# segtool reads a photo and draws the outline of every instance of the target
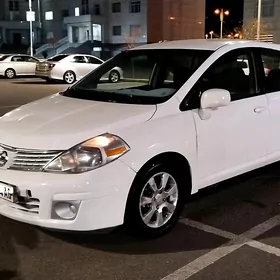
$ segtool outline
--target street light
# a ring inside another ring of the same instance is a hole
[[[210,34],[210,38],[213,39],[213,37],[214,31],[210,31],[209,34]]]
[[[221,24],[220,29],[220,37],[222,40],[223,36],[223,26],[224,16],[228,16],[229,14],[229,10],[224,11],[223,7],[220,11],[220,9],[217,9],[213,12],[217,15],[220,15],[220,20]]]
[[[257,40],[260,40],[260,33],[261,17],[261,12],[262,0],[258,0],[258,12],[257,27]]]
[[[29,0],[29,14],[30,30],[30,55],[33,56],[33,32],[32,17],[32,0]]]

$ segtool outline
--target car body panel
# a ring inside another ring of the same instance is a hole
[[[68,70],[74,73],[76,77],[76,80],[79,80],[94,70],[101,65],[104,61],[94,56],[81,54],[72,54],[57,62],[51,61],[52,57],[48,60],[37,63],[36,71],[35,76],[45,79],[64,80],[64,75]],[[74,57],[84,57],[84,62],[73,62]],[[121,68],[117,68],[113,69],[119,72],[121,79],[123,75]],[[89,59],[96,60],[97,63],[90,63]],[[104,77],[105,79],[109,77],[109,73]],[[53,64],[53,67],[50,67],[50,64]]]
[[[1,118],[0,127],[0,131],[5,131],[5,134],[0,134],[0,143],[15,147],[31,149],[65,150],[85,140],[105,132],[113,132],[120,127],[132,126],[135,124],[145,122],[151,118],[156,109],[156,105],[145,106],[126,104],[119,104],[103,102],[92,102],[66,97],[57,94],[28,104],[18,108],[8,113]],[[72,130],[73,126],[77,129],[74,137],[72,137]],[[61,137],[66,137],[65,141],[61,141]],[[41,139],[35,139],[39,134]]]
[[[77,99],[55,95],[23,106],[7,114],[0,119],[0,143],[10,146],[28,149],[65,150],[86,140],[104,133],[111,133],[123,139],[129,147],[129,151],[116,160],[92,171],[79,174],[49,174],[45,172],[22,172],[0,169],[1,180],[17,186],[23,193],[29,189],[40,199],[42,209],[37,216],[17,211],[6,202],[0,201],[0,213],[14,219],[42,226],[71,230],[90,230],[119,225],[123,223],[126,204],[131,185],[137,174],[146,163],[159,155],[166,153],[175,153],[186,159],[189,166],[181,166],[176,162],[169,162],[183,173],[191,175],[191,192],[195,193],[202,188],[246,172],[280,159],[280,132],[277,128],[280,120],[279,107],[280,91],[268,95],[263,92],[238,100],[233,100],[228,106],[216,108],[206,108],[210,118],[202,118],[201,107],[182,110],[180,106],[195,84],[210,66],[222,56],[233,50],[245,48],[263,48],[280,50],[280,45],[240,40],[187,40],[189,41],[169,42],[142,46],[135,49],[198,49],[213,50],[214,52],[192,75],[168,101],[154,105],[140,105],[111,103]],[[81,201],[79,214],[74,221],[63,221],[50,218],[52,203],[59,200],[72,201]]]
[[[13,69],[15,72],[17,76],[34,76],[35,72],[36,64],[39,60],[34,57],[32,57],[28,55],[24,55],[18,54],[20,55],[11,55],[2,61],[0,61],[0,75],[4,76],[7,69]],[[27,60],[22,62],[22,58]]]

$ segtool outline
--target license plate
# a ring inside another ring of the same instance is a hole
[[[17,195],[16,188],[13,186],[8,185],[0,182],[0,199],[3,199],[9,201],[13,203],[17,202]]]

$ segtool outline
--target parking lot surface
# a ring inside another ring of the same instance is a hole
[[[19,280],[47,279],[90,280],[171,280],[234,279],[243,280],[280,279],[280,177],[279,172],[280,164],[276,164],[250,173],[205,190],[194,196],[187,204],[179,223],[174,230],[167,235],[158,239],[146,241],[137,240],[128,236],[119,228],[107,234],[102,233],[74,234],[48,231],[0,217],[0,280],[14,279]],[[18,106],[57,92],[68,86],[60,84],[49,85],[39,79],[22,79],[8,80],[0,79],[0,111],[1,115]]]

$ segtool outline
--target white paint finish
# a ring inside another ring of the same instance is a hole
[[[226,231],[224,230],[219,229],[193,220],[190,220],[185,218],[180,220],[180,223],[182,223],[188,226],[198,229],[202,230],[205,232],[217,235],[227,239],[233,239],[237,237],[237,235]]]
[[[192,76],[171,99],[161,104],[153,105],[135,105],[88,101],[54,95],[19,108],[7,114],[0,119],[0,131],[6,131],[0,134],[0,143],[20,148],[39,149],[54,149],[65,150],[90,138],[106,132],[114,133],[122,138],[132,149],[118,160],[126,166],[137,173],[144,164],[154,157],[162,153],[173,152],[180,154],[188,160],[192,179],[192,193],[196,192],[201,188],[248,171],[264,165],[268,162],[267,150],[269,143],[269,136],[268,131],[270,122],[269,105],[266,96],[257,96],[232,102],[227,106],[212,110],[209,119],[201,120],[197,110],[181,112],[179,108],[180,103],[204,72],[217,58],[231,50],[238,48],[264,46],[269,47],[264,43],[241,41],[222,41],[218,40],[214,43],[203,40],[191,40],[187,41],[157,44],[153,48],[164,48],[169,47],[190,49],[192,47],[198,49],[218,48]],[[121,210],[115,215],[123,215],[127,193],[131,185],[123,185],[124,191],[115,203]],[[65,175],[64,180],[72,184],[73,177]],[[13,180],[10,174],[15,174],[7,172],[5,177],[8,182]],[[256,108],[268,108],[259,112],[255,112]],[[108,223],[117,224],[113,217]],[[46,195],[44,203],[51,203]],[[54,188],[60,191],[59,185],[54,184]],[[279,46],[268,44],[273,48],[280,48]],[[59,69],[59,62],[53,69]],[[103,185],[96,180],[96,186]],[[28,177],[31,173],[22,172]],[[64,66],[64,71],[69,70]]]
[[[51,68],[43,68],[44,70],[37,69],[35,72],[35,76],[42,78],[47,78],[55,80],[59,80],[64,81],[64,76],[67,71],[72,71],[75,75],[77,80],[79,80],[91,72],[105,62],[101,60],[101,59],[91,55],[79,54],[71,54],[57,62],[53,62],[51,57],[47,62],[43,61],[42,60],[41,64],[51,63],[55,66]],[[84,59],[84,63],[73,62],[77,56]],[[117,67],[114,70],[118,71],[121,79],[123,76],[123,70]],[[88,62],[88,58],[95,59],[97,64]],[[103,78],[109,79],[108,75]]]
[[[211,89],[204,92],[203,93],[201,97],[201,109],[215,109],[220,107],[224,107],[230,105],[231,99],[230,92],[226,90],[220,89]]]
[[[8,57],[4,60],[5,61],[0,62],[0,75],[2,75],[4,76],[7,69],[13,69],[15,72],[17,76],[34,76],[35,74],[36,62],[38,62],[38,60],[33,57],[33,61],[12,61],[12,58],[15,57],[22,57],[23,59],[27,59],[32,57],[25,55],[12,55]]]
[[[36,215],[21,211],[12,208],[10,204],[0,199],[0,214],[19,221],[50,228],[59,228],[67,230],[91,230],[121,225],[123,222],[127,193],[136,173],[129,168],[120,161],[116,160],[110,164],[96,170],[79,175],[74,175],[70,180],[66,180],[65,175],[54,174],[50,174],[42,172],[22,172],[21,176],[18,176],[18,171],[6,171],[0,170],[1,180],[17,186],[20,190],[22,195],[26,195],[26,190],[30,190],[33,197],[40,199],[40,213]],[[82,201],[77,218],[73,221],[50,219],[52,202],[59,199],[66,201],[80,200]]]
[[[242,247],[245,244],[235,244],[234,241],[230,241],[227,245],[219,247],[200,257],[196,259],[187,265],[179,269],[173,273],[161,279],[162,280],[184,280],[188,279],[195,274],[226,256],[229,254]]]
[[[245,99],[238,101],[231,102],[229,106],[219,108],[216,110],[212,110],[210,119],[202,120],[199,115],[197,109],[193,112],[196,125],[198,141],[198,162],[200,169],[200,179],[202,188],[209,183],[208,180],[220,181],[220,176],[223,176],[235,168],[244,164],[249,163],[266,156],[267,152],[267,138],[269,118],[269,111],[267,110],[260,114],[255,114],[254,109],[261,106],[267,107],[267,100],[265,96],[256,96],[256,97]]]
[[[255,238],[268,231],[276,226],[280,225],[280,215],[278,215],[258,225],[244,233],[240,235],[236,235],[195,221],[191,221],[187,219],[183,219],[182,222],[185,224],[204,231],[210,233],[226,238],[232,239],[224,245],[222,245],[205,254],[186,265],[165,277],[160,280],[185,280],[187,279],[223,258],[245,245],[251,246],[252,247],[277,256],[280,256],[280,249],[262,243],[254,240],[248,240],[248,238]]]
[[[275,92],[267,94],[268,101],[270,109],[270,114],[271,116],[269,126],[269,134],[268,151],[269,155],[280,151],[280,132],[279,128],[280,116],[280,112],[279,108],[280,104],[280,92]]]
[[[107,132],[114,133],[120,130],[142,124],[151,118],[156,109],[155,105],[144,106],[109,103],[89,102],[85,100],[79,100],[58,95],[54,95],[31,103],[18,108],[2,117],[0,123],[0,130],[5,131],[9,130],[9,133],[0,135],[0,143],[15,147],[26,148],[30,148],[30,144],[34,149],[64,150],[95,136]],[[72,134],[75,127],[75,136]],[[81,118],[76,117],[80,114]]]
[[[257,241],[250,241],[245,244],[256,249],[258,249],[264,252],[272,254],[278,257],[280,257],[280,249],[273,246],[268,245]]]

